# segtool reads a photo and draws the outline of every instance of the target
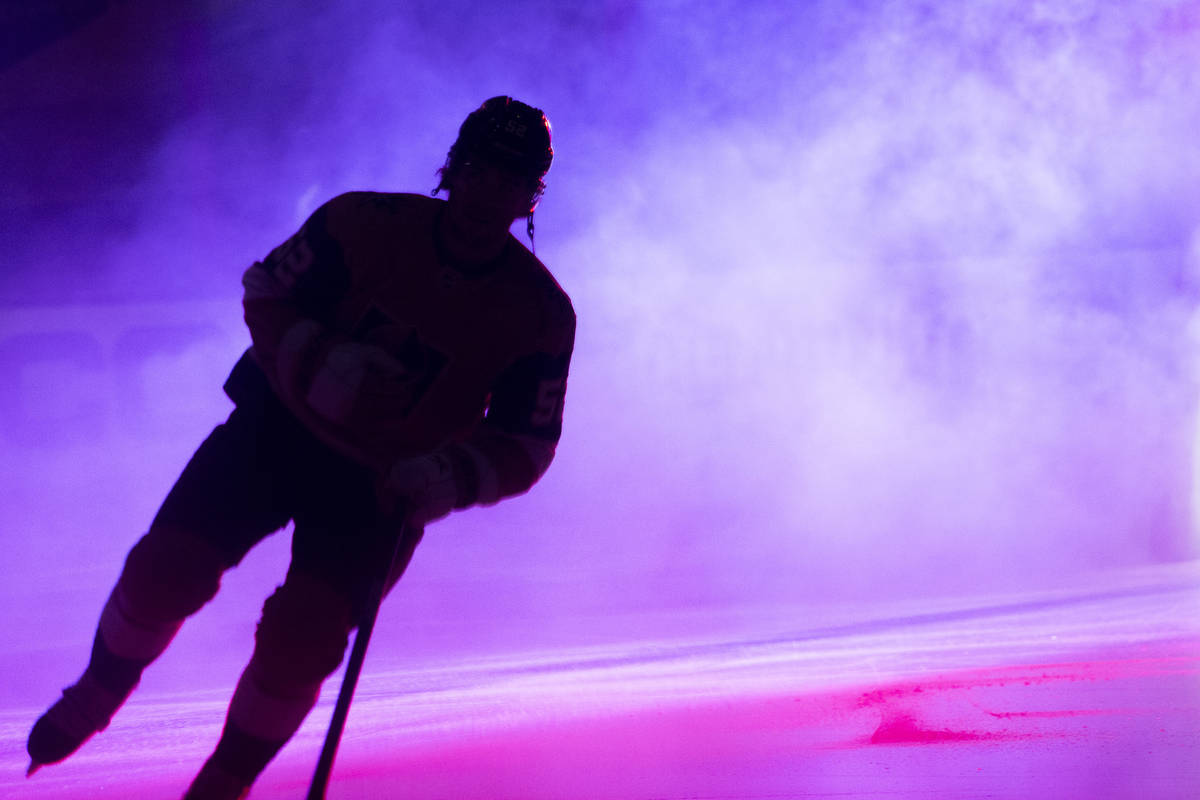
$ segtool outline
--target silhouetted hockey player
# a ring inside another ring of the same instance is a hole
[[[575,319],[569,300],[542,264],[508,232],[516,218],[532,218],[552,156],[549,125],[541,110],[498,96],[467,116],[439,174],[447,201],[414,194],[348,193],[326,202],[294,236],[244,273],[244,310],[252,344],[224,385],[236,408],[196,451],[143,537],[132,549],[101,617],[87,670],[35,724],[28,740],[31,769],[63,760],[104,727],[136,686],[145,667],[164,651],[184,620],[215,596],[221,576],[262,539],[293,521],[292,559],[285,580],[264,604],[252,656],[234,692],[220,741],[186,793],[191,800],[244,797],[254,780],[297,729],[315,702],[322,682],[340,663],[380,555],[372,533],[399,502],[408,510],[408,535],[388,586],[402,573],[427,523],[469,506],[486,505],[529,490],[550,464],[558,442]]]

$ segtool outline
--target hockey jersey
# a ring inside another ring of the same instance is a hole
[[[244,311],[253,344],[225,386],[236,404],[251,399],[258,367],[281,402],[313,433],[331,447],[384,474],[398,460],[437,453],[453,463],[458,507],[491,502],[526,491],[548,468],[561,432],[564,395],[575,330],[575,315],[568,298],[543,265],[511,235],[498,259],[478,273],[466,274],[441,256],[433,231],[445,202],[420,195],[355,192],[337,196],[318,209],[294,236],[244,272]]]

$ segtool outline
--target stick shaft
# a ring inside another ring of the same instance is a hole
[[[361,671],[367,648],[387,585],[387,581],[406,540],[406,529],[402,524],[395,532],[395,545],[386,571],[372,582],[363,617],[359,623],[333,714],[306,800],[324,800],[334,761]]]

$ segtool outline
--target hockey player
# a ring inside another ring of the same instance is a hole
[[[380,559],[375,532],[398,505],[407,510],[407,535],[388,586],[403,572],[426,524],[458,510],[526,492],[549,466],[558,440],[576,319],[569,300],[542,264],[508,230],[517,218],[532,218],[552,156],[549,124],[541,111],[507,97],[495,97],[467,116],[439,174],[447,200],[411,194],[348,193],[321,206],[294,236],[244,272],[244,314],[253,342],[224,385],[236,408],[200,446],[169,493],[146,534],[134,545],[101,616],[86,672],[34,725],[27,744],[32,770],[65,759],[108,722],[183,623],[215,595],[221,576],[261,540],[293,520],[292,558],[285,580],[265,602],[252,656],[234,691],[221,737],[186,794],[192,800],[244,797],[254,780],[299,726],[316,701],[321,683],[339,665]]]

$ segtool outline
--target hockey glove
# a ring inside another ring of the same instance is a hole
[[[419,527],[448,515],[456,506],[458,498],[458,487],[453,474],[451,461],[445,455],[435,454],[401,460],[395,463],[382,482],[379,492],[381,510],[386,514],[393,514],[398,503],[402,502],[408,511],[407,518],[410,525]]]

